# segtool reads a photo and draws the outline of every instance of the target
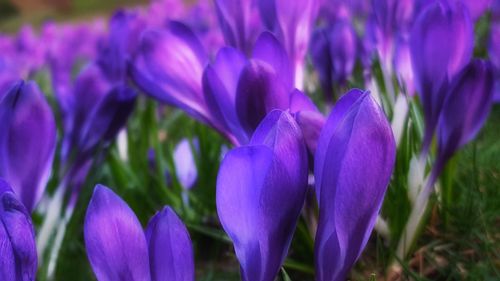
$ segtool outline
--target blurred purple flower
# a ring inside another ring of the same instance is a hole
[[[425,129],[422,152],[426,153],[430,145],[449,86],[453,78],[471,59],[474,41],[472,24],[467,10],[461,2],[453,2],[437,1],[428,5],[415,22],[410,39],[410,50],[416,89],[419,95],[424,109]]]
[[[446,163],[453,155],[458,150],[475,137],[485,122],[492,106],[494,88],[493,69],[491,63],[476,59],[473,60],[457,75],[449,89],[449,93],[444,103],[439,122],[438,131],[438,155],[429,182],[428,189],[433,186]]]
[[[36,279],[37,263],[37,255],[35,241],[35,233],[29,212],[14,193],[8,183],[0,179],[0,269],[0,280],[11,281],[17,280],[20,281],[32,281]]]
[[[306,150],[300,129],[290,114],[279,110],[275,110],[269,113],[256,130],[249,144],[235,149],[226,154],[220,168],[217,181],[216,201],[218,213],[222,226],[233,242],[236,254],[240,264],[242,281],[273,281],[286,257],[300,212],[304,203],[307,187],[308,164]]]
[[[382,110],[368,92],[363,92],[359,90],[351,90],[338,101],[321,132],[315,157],[314,169],[316,188],[319,204],[319,221],[315,245],[316,267],[316,280],[344,280],[355,262],[359,257],[369,238],[379,211],[394,167],[396,150],[391,128]]]
[[[97,279],[101,281],[129,280],[134,281],[142,280],[147,281],[173,280],[194,281],[194,262],[193,251],[188,231],[182,222],[171,208],[167,206],[153,217],[148,224],[147,228],[144,232],[139,221],[134,213],[124,201],[108,188],[97,184],[87,210],[84,225],[84,238],[88,257]]]
[[[292,67],[294,75],[294,86],[300,89],[303,87],[304,71],[304,59],[308,49],[311,31],[317,15],[320,3],[320,0],[298,0],[294,1],[282,0],[258,0],[261,18],[266,28],[270,31],[274,33],[283,45],[292,63]]]
[[[328,26],[316,29],[312,36],[311,43],[311,56],[312,62],[318,73],[322,89],[326,99],[331,101],[333,97],[333,88],[334,84],[341,86],[345,86],[352,73],[358,53],[357,50],[358,41],[356,33],[352,25],[348,19],[339,19]]]
[[[50,175],[56,142],[56,125],[52,111],[37,85],[33,82],[27,82],[20,81],[12,85],[0,102],[0,176],[9,182],[17,195],[29,211],[33,210],[44,192],[48,180]]]
[[[174,160],[176,174],[178,179],[183,188],[189,189],[193,187],[197,179],[198,173],[193,151],[190,143],[188,139],[182,139],[177,145],[174,150],[173,158]],[[196,146],[198,140],[193,140],[193,145]]]

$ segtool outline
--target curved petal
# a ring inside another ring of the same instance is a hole
[[[462,3],[457,1],[452,3],[438,2],[428,5],[418,18],[413,28],[410,40],[410,49],[415,79],[416,88],[420,96],[424,111],[426,127],[424,138],[423,151],[425,152],[430,144],[447,91],[449,82],[471,59],[474,41],[472,24],[467,10]]]
[[[258,38],[255,44],[253,51],[252,58],[266,63],[270,65],[272,69],[276,72],[278,76],[282,81],[284,85],[285,89],[289,90],[293,89],[294,83],[293,84],[294,78],[293,67],[287,54],[283,46],[273,34],[269,32],[263,32]]]
[[[226,44],[236,48],[244,52],[248,50],[250,46],[253,42],[251,42],[249,20],[250,22],[250,14],[253,0],[216,0],[214,1],[218,19]]]
[[[157,29],[151,29],[143,32],[138,53],[129,70],[132,77],[136,84],[149,95],[158,100],[180,108],[189,114],[203,122],[210,123],[210,117],[203,98],[202,87],[202,77],[203,71],[208,62],[208,57],[201,43],[192,31],[186,26],[177,22],[171,22],[167,30]]]
[[[81,133],[78,146],[80,155],[84,155],[92,152],[100,142],[108,142],[114,139],[118,133],[124,126],[134,108],[137,94],[132,88],[124,85],[119,85],[115,87],[94,106],[93,110],[88,114],[87,119],[81,129]]]
[[[493,69],[490,63],[482,60],[473,60],[456,78],[451,88],[448,96],[444,104],[438,129],[438,156],[443,159],[439,163],[444,165],[455,152],[475,137],[485,122],[492,106],[494,89]],[[444,167],[435,167],[435,169],[441,169]]]
[[[358,89],[352,89],[341,98],[339,99],[329,116],[320,134],[322,136],[317,141],[317,151],[326,151],[329,144],[329,140],[333,138],[338,126],[342,123],[345,117],[351,109],[366,93]],[[323,175],[323,169],[328,158],[326,154],[317,152],[315,155],[314,169],[315,178],[315,182],[321,182]],[[317,184],[316,187],[317,202],[320,203],[320,196],[321,190]]]
[[[233,241],[235,249],[241,268],[242,279],[248,281],[273,281],[286,256],[297,221],[299,215],[304,202],[307,185],[307,157],[300,130],[288,113],[278,111],[274,111],[269,114],[256,131],[250,145],[237,148],[227,154],[221,165],[217,181],[217,190],[216,197],[218,214],[223,227]]]
[[[258,125],[268,112],[274,109],[287,109],[289,105],[289,93],[284,87],[276,71],[267,64],[262,63],[258,61],[251,61],[242,71],[238,84],[236,100],[236,108],[239,120],[241,125],[250,137]]]
[[[34,230],[29,212],[17,198],[8,184],[5,180],[0,179],[0,272],[0,280],[15,280],[30,281],[35,280],[37,268],[37,254],[36,250]]]
[[[395,159],[395,143],[390,125],[381,109],[367,91],[361,95],[354,93],[356,100],[345,112],[340,120],[334,117],[335,109],[328,120],[320,136],[320,144],[316,152],[315,167],[316,189],[321,191],[319,198],[320,202],[320,208],[319,221],[315,244],[316,268],[317,280],[344,280],[346,275],[363,250],[371,233],[393,170]]]
[[[194,261],[193,250],[189,234],[184,224],[170,207],[166,206],[152,218],[148,224],[146,231],[146,235],[149,251],[149,258],[151,269],[152,281],[195,281]]]
[[[101,185],[97,185],[88,207],[84,224],[84,236],[87,255],[97,279],[100,281],[114,281],[119,280],[142,281],[151,281],[150,269],[147,244],[145,236],[140,223],[134,213],[125,202],[108,188]]]
[[[56,125],[51,109],[37,85],[33,82],[25,83],[21,81],[13,86],[0,102],[0,176],[7,180],[28,210],[33,210],[43,193],[50,175],[56,142]]]

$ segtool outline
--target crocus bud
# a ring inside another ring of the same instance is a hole
[[[369,238],[382,204],[383,198],[391,176],[395,161],[395,143],[389,122],[381,109],[369,93],[358,90],[352,90],[340,99],[327,120],[319,138],[314,167],[315,181],[319,204],[319,220],[315,243],[316,271],[316,280],[344,280],[348,272],[359,257]]]
[[[420,97],[423,106],[426,130],[424,135],[423,151],[426,152],[431,142],[448,89],[451,79],[471,60],[474,38],[472,24],[468,11],[461,2],[436,1],[425,8],[420,14],[413,27],[410,40],[410,50],[416,89]]]
[[[311,56],[313,64],[317,70],[323,92],[327,100],[331,100],[333,95],[333,83],[344,86],[351,75],[354,67],[357,53],[357,48],[358,40],[354,29],[349,21],[345,19],[339,19],[330,26],[317,29],[313,34],[311,42]]]
[[[37,263],[37,254],[36,250],[34,230],[29,212],[18,199],[7,182],[0,178],[0,273],[0,280],[11,281],[19,280],[20,281],[32,281],[36,279]]]
[[[434,169],[440,171],[444,165],[455,152],[475,137],[484,124],[491,109],[493,98],[493,89],[494,83],[492,66],[489,62],[478,60],[473,60],[456,78],[453,83],[447,98],[444,104],[438,129],[438,157]]]
[[[268,114],[259,126],[253,136],[249,145],[237,148],[227,153],[221,165],[217,180],[216,202],[218,213],[222,226],[233,242],[237,258],[240,263],[242,280],[249,281],[272,281],[276,276],[286,256],[299,215],[304,203],[307,186],[308,167],[306,150],[300,129],[289,113],[276,110]]]
[[[33,210],[43,193],[50,175],[56,140],[56,127],[54,117],[50,107],[35,82],[27,82],[19,81],[13,85],[0,102],[0,176],[9,182],[16,194],[29,211]]]
[[[96,277],[100,281],[130,280],[135,281],[166,281],[171,280],[194,281],[194,268],[193,253],[189,235],[184,225],[170,208],[166,207],[152,218],[145,233],[135,214],[125,202],[108,188],[101,185],[97,185],[88,207],[84,225],[84,237],[87,254]]]
[[[156,281],[195,281],[194,261],[194,257],[192,245],[190,237],[185,225],[170,207],[166,206],[162,210],[152,217],[148,224],[145,235],[147,240],[149,252],[149,257],[151,272],[151,280]]]
[[[187,189],[191,189],[194,185],[197,179],[198,174],[195,160],[193,151],[190,143],[188,139],[182,139],[175,148],[173,156],[175,167],[176,174],[178,179],[182,186]],[[192,141],[196,142],[197,140]]]

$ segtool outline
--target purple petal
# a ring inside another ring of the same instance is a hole
[[[196,164],[194,158],[193,152],[189,140],[184,139],[175,147],[173,155],[176,173],[179,181],[184,188],[188,189],[192,188],[196,181],[198,176]]]
[[[328,118],[321,132],[322,137],[317,140],[317,151],[326,151],[328,148],[329,140],[332,139],[337,128],[343,121],[355,103],[366,95],[365,92],[358,89],[352,89],[338,100]],[[328,157],[323,153],[316,153],[314,165],[315,173],[315,181],[318,182],[322,181],[324,167]],[[321,190],[316,185],[316,192],[318,203],[320,200],[320,194]]]
[[[472,55],[474,39],[472,25],[467,9],[460,2],[454,3],[436,2],[427,6],[417,19],[412,32],[410,42],[410,49],[415,79],[416,88],[420,96],[424,111],[426,127],[424,138],[423,151],[425,152],[430,144],[447,91],[448,83],[469,61]]]
[[[87,119],[81,131],[78,147],[81,155],[93,152],[99,143],[107,143],[114,139],[118,133],[124,126],[134,108],[137,94],[133,89],[127,86],[121,85],[114,88],[95,105],[92,111],[88,114]]]
[[[241,0],[237,1],[233,0],[214,0],[215,6],[219,23],[223,33],[226,44],[245,52],[247,52],[252,43],[250,35],[250,16],[253,0]]]
[[[208,61],[208,57],[201,43],[192,31],[186,26],[177,22],[171,22],[167,30],[147,30],[143,33],[137,57],[130,67],[129,71],[136,84],[149,95],[158,100],[180,108],[202,122],[210,123],[210,116],[204,102],[202,90],[202,77],[203,71]]]
[[[294,89],[290,95],[290,104],[289,108],[291,113],[294,113],[302,111],[308,111],[319,112],[319,111],[316,106],[308,96],[306,95],[301,91],[297,89]]]
[[[139,36],[145,26],[145,24],[135,13],[122,10],[118,10],[113,15],[110,21],[110,32],[108,41],[99,54],[98,61],[108,79],[112,81],[122,81],[125,79],[126,71],[126,60],[137,51],[139,43]]]
[[[238,79],[243,68],[247,62],[246,58],[238,51],[232,48],[223,48],[218,53],[213,66],[207,66],[203,75],[203,88],[205,101],[210,112],[217,124],[228,134],[230,139],[233,138],[235,143],[247,143],[248,137],[242,129],[237,116],[235,103]]]
[[[266,114],[274,109],[287,109],[289,105],[289,96],[288,92],[283,85],[278,73],[267,64],[256,61],[251,61],[243,70],[240,76],[237,90],[236,103],[236,108],[239,120],[241,125],[250,137],[260,122],[266,115]]]
[[[218,174],[216,199],[218,213],[222,226],[232,240],[241,268],[242,279],[247,281],[274,280],[286,256],[297,221],[299,215],[304,202],[307,185],[307,155],[300,130],[294,120],[287,112],[273,111],[263,121],[252,138],[251,145],[237,148],[228,153],[222,163]]]
[[[111,89],[113,85],[106,79],[102,70],[97,64],[91,63],[84,68],[76,78],[74,88],[70,94],[65,96],[63,100],[58,100],[63,109],[63,125],[65,134],[62,143],[61,154],[63,161],[66,161],[70,154],[77,146],[82,134],[82,129],[88,121],[89,116],[96,106]]]
[[[367,91],[361,94],[357,91],[352,91],[342,98],[339,103],[345,99],[355,99],[346,102],[351,105],[347,108],[345,102],[340,109],[342,116],[334,109],[321,133],[315,160],[316,189],[321,191],[319,198],[320,215],[315,245],[316,267],[317,280],[344,280],[351,267],[360,255],[367,242],[382,204],[383,198],[391,176],[395,160],[395,143],[390,125],[381,109]]]
[[[310,50],[310,54],[312,63],[318,74],[320,84],[324,95],[327,100],[331,100],[333,95],[333,87],[332,66],[332,62],[330,50],[330,44],[328,36],[328,30],[325,28],[317,28],[313,33],[311,41]]]
[[[0,176],[7,180],[28,210],[32,211],[43,194],[50,175],[56,142],[56,125],[51,109],[37,85],[33,82],[25,83],[20,81],[13,86],[0,102]]]
[[[463,0],[463,2],[468,9],[472,20],[475,21],[485,14],[485,13],[489,7],[492,1],[493,0]]]
[[[37,254],[36,250],[34,230],[29,212],[17,198],[8,184],[5,180],[0,179],[0,259],[0,280],[17,280],[28,281],[35,280],[37,268]]]
[[[259,7],[262,18],[268,29],[276,34],[285,47],[289,57],[293,64],[295,72],[295,85],[301,85],[304,57],[307,51],[312,25],[316,17],[319,5],[319,0],[299,0],[295,1],[281,0],[259,0]]]
[[[295,115],[295,119],[301,130],[303,134],[307,148],[311,153],[311,155],[314,155],[317,149],[317,145],[321,131],[325,123],[325,118],[322,114],[317,111],[300,111]]]
[[[350,77],[354,68],[357,52],[357,45],[358,43],[357,36],[353,27],[349,21],[345,20],[341,20],[336,22],[330,29],[328,33],[329,49],[332,67],[332,73],[330,74],[335,82],[343,86]]]
[[[490,63],[480,60],[473,60],[456,78],[451,88],[448,96],[444,104],[438,129],[439,157],[444,158],[443,162],[447,161],[452,155],[455,152],[475,137],[485,122],[492,106],[494,87],[493,70]]]
[[[101,185],[97,185],[87,210],[84,225],[84,236],[87,253],[90,262],[97,279],[101,281],[127,280],[140,281],[151,281],[147,242],[140,223],[134,213],[125,202],[108,188]]]
[[[269,32],[263,32],[258,38],[255,44],[253,51],[252,57],[253,59],[262,61],[270,65],[270,66],[278,75],[287,90],[292,89],[294,85],[293,81],[294,81],[293,65],[291,63],[286,51],[283,46],[273,34]]]
[[[189,234],[185,226],[179,218],[171,208],[167,206],[162,211],[157,213],[149,222],[146,230],[146,234],[149,251],[149,258],[151,269],[152,281],[195,281],[195,275],[193,250]]]

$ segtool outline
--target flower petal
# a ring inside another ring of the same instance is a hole
[[[143,32],[139,50],[136,58],[129,68],[130,74],[137,85],[149,95],[158,100],[180,108],[195,118],[206,123],[210,123],[210,116],[203,100],[202,85],[202,77],[203,71],[208,61],[208,57],[201,43],[192,31],[186,26],[178,22],[171,22],[167,30],[151,29]]]
[[[239,120],[241,125],[246,132],[250,137],[258,125],[268,112],[274,109],[287,109],[289,105],[289,94],[279,77],[279,74],[267,64],[257,61],[251,61],[243,70],[240,76],[237,90],[236,103],[236,108]]]
[[[457,1],[452,3],[438,2],[428,5],[420,15],[414,25],[410,40],[410,49],[415,79],[415,85],[423,105],[426,128],[423,147],[424,152],[428,149],[436,126],[443,103],[445,99],[449,82],[471,59],[474,41],[472,24],[467,10],[462,3]]]
[[[101,185],[97,185],[87,210],[84,225],[84,236],[87,253],[90,262],[97,279],[100,281],[128,280],[133,281],[151,281],[150,269],[147,244],[145,236],[140,223],[134,213],[125,202],[108,188]]]
[[[163,210],[157,213],[150,221],[146,230],[146,236],[148,243],[150,264],[151,268],[151,281],[195,281],[195,275],[193,250],[189,234],[184,224],[170,207],[166,206]]]
[[[317,280],[343,280],[356,260],[357,260],[366,244],[372,230],[394,167],[395,157],[395,144],[390,125],[381,109],[367,91],[360,96],[358,92],[350,92],[343,98],[356,99],[348,108],[340,108],[344,113],[339,120],[335,108],[321,133],[315,161],[316,190],[321,190],[319,198],[320,215],[315,245],[316,267]]]
[[[491,109],[493,100],[494,86],[493,72],[492,65],[488,62],[480,60],[473,60],[456,78],[451,88],[448,96],[444,104],[438,129],[438,152],[439,158],[445,158],[441,161],[445,162],[459,149],[474,138],[484,124]]]
[[[35,280],[37,268],[37,254],[36,250],[34,230],[29,212],[17,198],[8,184],[4,180],[0,179],[0,259],[0,280],[17,280],[28,281]]]
[[[0,176],[7,180],[28,210],[33,210],[43,193],[50,175],[56,142],[56,125],[51,109],[37,85],[33,82],[25,83],[21,80],[12,87],[0,102]]]
[[[242,279],[247,281],[274,280],[286,256],[300,211],[304,203],[307,186],[307,157],[300,130],[297,125],[289,114],[281,111],[272,111],[259,127],[253,137],[250,145],[237,148],[227,154],[221,165],[217,181],[217,190],[216,197],[218,214],[224,229],[233,241],[235,249],[241,268]]]

